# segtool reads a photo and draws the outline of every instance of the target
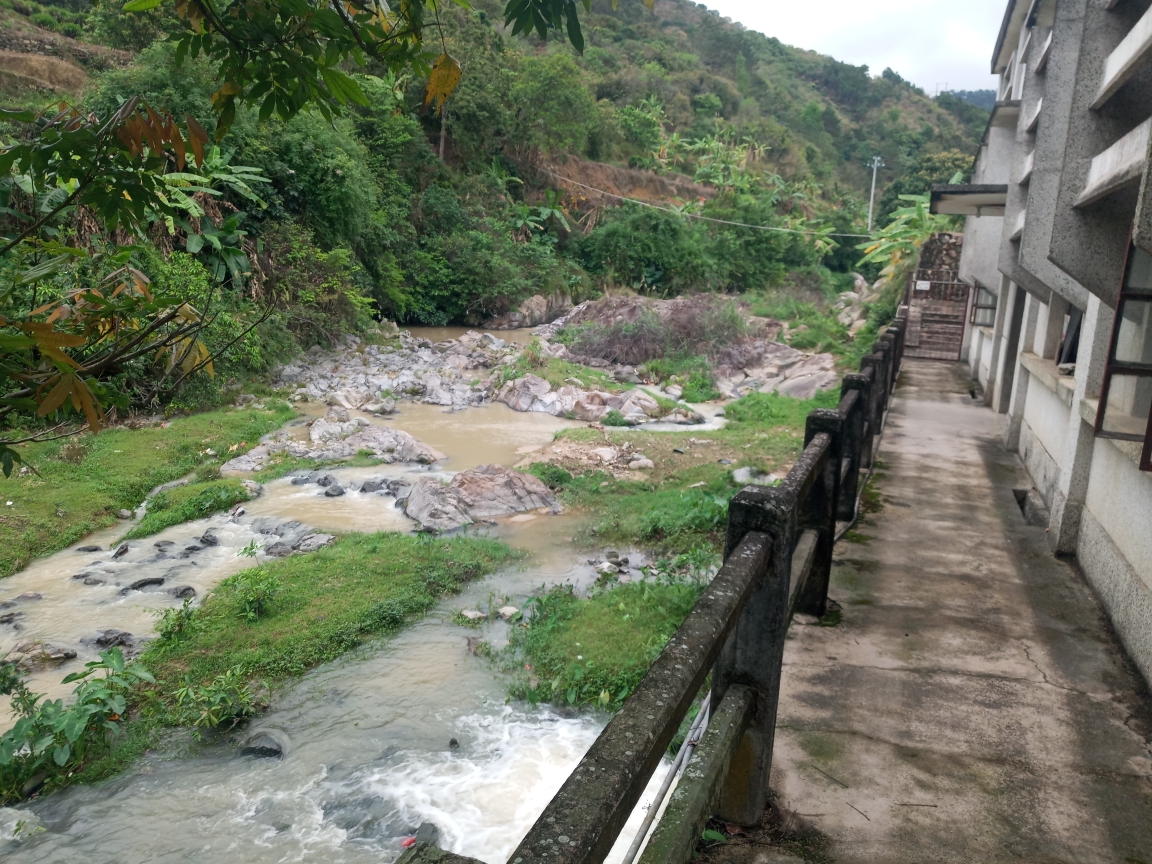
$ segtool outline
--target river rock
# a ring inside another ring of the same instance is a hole
[[[386,488],[386,482],[382,480],[377,480],[373,479],[364,482],[359,491],[362,493],[378,493]]]
[[[389,480],[386,485],[388,493],[399,502],[404,501],[410,495],[413,485],[401,480]]]
[[[263,758],[281,758],[288,753],[290,745],[288,737],[285,733],[277,729],[266,728],[255,732],[247,738],[241,748],[241,754]]]
[[[422,530],[438,532],[452,530],[479,520],[490,520],[499,516],[547,507],[559,513],[559,504],[552,492],[536,477],[496,465],[484,465],[458,474],[446,485],[431,477],[421,478],[413,487],[405,502],[405,513],[422,524]]]
[[[779,479],[773,474],[766,474],[753,467],[746,466],[738,468],[732,472],[732,478],[735,483],[741,485],[753,484],[762,485],[769,485]]]
[[[87,577],[83,579],[83,584],[87,586],[97,586],[105,584],[105,580],[99,578],[93,577]]]
[[[467,620],[473,622],[479,622],[487,619],[487,615],[477,610],[463,610],[459,613]]]
[[[551,389],[551,385],[546,380],[535,375],[529,374],[506,383],[497,394],[496,400],[502,402],[515,410],[523,412],[531,410],[533,403],[540,397],[548,393]]]
[[[176,598],[181,600],[196,597],[196,591],[192,586],[184,585],[170,588],[167,593]]]
[[[28,671],[35,667],[57,665],[76,658],[77,652],[73,649],[57,647],[43,642],[28,642],[17,645],[6,659],[23,671]]]
[[[391,398],[384,398],[378,401],[372,402],[363,406],[363,411],[381,415],[386,415],[394,413],[396,406],[395,400]]]
[[[628,466],[630,470],[649,470],[654,468],[654,464],[653,461],[647,458],[638,458],[630,462]]]
[[[122,520],[129,520],[133,518],[133,515],[131,511],[126,509],[121,509],[117,511],[117,517]]]
[[[291,477],[290,482],[294,486],[310,484],[316,482],[316,475],[311,473],[306,475],[296,475]]]
[[[342,496],[346,493],[344,487],[338,483],[333,483],[328,486],[323,494],[327,497],[337,497]]]
[[[598,457],[603,463],[612,463],[616,461],[619,455],[617,450],[607,447],[601,447],[591,450],[591,453]]]
[[[502,607],[497,611],[498,616],[503,620],[509,622],[520,612],[519,608],[509,605]]]
[[[43,599],[43,595],[38,592],[26,592],[14,598],[15,601],[37,601]]]
[[[154,542],[153,546],[159,549],[164,549],[171,546],[175,545],[174,541],[168,540],[162,540]]]
[[[263,551],[266,556],[276,558],[281,557],[285,557],[292,554],[293,550],[292,545],[282,541],[278,541],[264,547]]]
[[[105,649],[116,646],[128,648],[130,649],[136,647],[138,640],[135,639],[131,633],[114,629],[102,630],[98,636],[90,640],[96,647]]]
[[[129,545],[126,543],[121,543],[112,554],[112,559],[117,559],[126,555],[129,550]]]
[[[137,580],[121,590],[120,594],[125,595],[132,591],[139,591],[149,587],[153,587],[163,585],[166,580],[162,577],[149,577]]]
[[[335,535],[327,534],[308,534],[290,548],[294,551],[302,553],[309,553],[333,544],[335,541]]]
[[[75,551],[79,553],[89,553],[102,551],[101,547],[97,545],[87,545],[85,546],[77,547]]]
[[[219,539],[209,532],[205,532],[198,540],[199,543],[207,547],[219,546]]]
[[[324,487],[329,487],[338,482],[332,474],[324,474],[316,480],[317,485]]]

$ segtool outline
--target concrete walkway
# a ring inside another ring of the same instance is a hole
[[[906,361],[884,439],[877,485],[885,506],[857,527],[866,540],[839,544],[830,595],[842,606],[843,620],[837,627],[793,626],[786,654],[772,783],[792,829],[809,827],[825,838],[797,849],[807,860],[845,862],[1051,862],[1152,864],[1152,715],[1146,689],[1122,653],[1091,591],[1074,565],[1049,554],[1043,529],[1027,525],[1011,490],[1031,485],[1015,455],[1001,445],[1003,419],[969,397],[968,367],[958,364]],[[745,860],[777,860],[746,846]],[[1152,530],[1152,514],[1133,514]]]

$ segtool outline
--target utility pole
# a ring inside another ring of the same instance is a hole
[[[874,199],[877,173],[878,169],[885,166],[879,155],[873,157],[870,165],[872,169],[872,182],[869,202],[868,221],[868,225],[867,229],[870,234],[872,229]]]

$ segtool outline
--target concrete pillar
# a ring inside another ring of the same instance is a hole
[[[1074,396],[1062,454],[1060,476],[1050,504],[1049,545],[1058,554],[1075,554],[1081,515],[1086,495],[1093,452],[1093,425],[1081,418],[1079,408],[1082,399],[1099,398],[1105,361],[1113,324],[1114,310],[1102,303],[1095,295],[1091,295],[1082,321],[1077,356]]]
[[[1001,281],[998,298],[992,337],[992,349],[989,362],[988,378],[984,385],[984,403],[995,410],[994,403],[994,395],[998,378],[1000,350],[1002,341],[1001,336],[1010,319],[1006,316],[1010,302],[1010,288],[1012,283],[1004,276]]]
[[[1018,450],[1022,422],[1030,374],[1020,361],[1019,355],[1033,348],[1041,304],[1035,296],[1029,293],[1025,298],[1023,312],[1023,321],[1018,340],[1018,349],[1013,360],[1015,367],[1008,409],[1008,420],[1004,441],[1005,447],[1010,453]]]
[[[1035,353],[1044,359],[1055,360],[1058,353],[1063,332],[1064,318],[1068,314],[1069,304],[1066,299],[1053,291],[1047,309],[1047,314],[1043,330],[1037,334],[1037,344]]]
[[[1009,281],[1005,290],[1006,302],[1002,324],[997,340],[998,351],[996,380],[990,407],[997,413],[1004,413],[1008,411],[1017,364],[1023,319],[1025,291]]]

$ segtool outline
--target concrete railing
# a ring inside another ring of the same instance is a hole
[[[807,418],[803,453],[778,487],[747,486],[730,500],[724,565],[617,715],[612,719],[509,859],[509,864],[598,864],[606,858],[705,682],[711,673],[711,719],[689,770],[682,777],[641,856],[640,864],[667,864],[689,861],[706,820],[713,815],[746,826],[760,823],[767,804],[785,635],[794,613],[824,616],[837,524],[855,519],[862,472],[870,468],[903,353],[906,312],[904,308],[861,363],[859,373],[845,375],[838,408],[813,410]],[[478,861],[419,843],[396,863],[478,864]]]

